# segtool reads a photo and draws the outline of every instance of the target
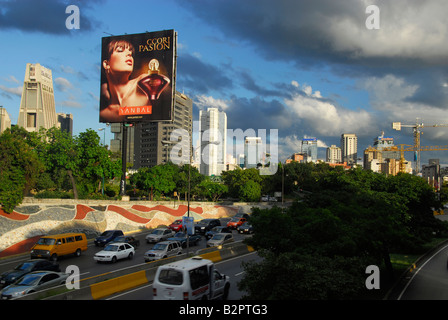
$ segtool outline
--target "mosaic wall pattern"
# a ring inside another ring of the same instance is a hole
[[[22,205],[9,214],[0,209],[0,257],[29,251],[33,244],[43,235],[70,232],[85,232],[88,238],[93,238],[105,230],[114,229],[120,229],[126,232],[142,229],[150,229],[162,225],[167,225],[187,214],[188,209],[187,205],[121,205],[87,205],[83,204],[63,205],[37,205]],[[237,206],[200,205],[190,205],[190,215],[196,220],[208,218],[217,218],[233,216],[242,208]]]

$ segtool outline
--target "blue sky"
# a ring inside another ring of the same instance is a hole
[[[26,63],[38,63],[52,70],[55,89],[56,112],[73,113],[75,135],[89,128],[96,130],[105,126],[98,121],[99,101],[101,38],[105,36],[174,29],[178,32],[178,64],[176,88],[194,100],[194,119],[198,119],[199,109],[217,106],[227,112],[229,129],[278,129],[280,160],[299,150],[302,137],[316,137],[319,141],[319,155],[323,157],[327,145],[338,144],[342,133],[356,133],[359,139],[358,150],[360,154],[383,130],[387,136],[394,136],[397,144],[412,144],[412,133],[409,128],[399,132],[392,130],[391,124],[395,121],[411,124],[419,117],[424,124],[448,124],[448,25],[445,0],[397,0],[391,1],[335,0],[187,0],[141,1],[93,0],[89,1],[35,0],[0,1],[0,36],[2,44],[0,79],[0,105],[7,109],[14,125],[17,121]],[[448,128],[428,128],[423,130],[422,146],[447,145]],[[77,5],[80,11],[80,29],[68,30],[64,25],[69,15],[64,12],[68,5]],[[368,30],[365,23],[370,15],[366,11],[368,4],[379,7],[379,29]],[[422,165],[430,158],[440,158],[442,163],[448,163],[448,151],[422,152]],[[107,141],[113,136],[108,132],[105,137]],[[406,157],[412,160],[410,152]]]

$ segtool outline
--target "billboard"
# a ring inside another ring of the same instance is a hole
[[[173,29],[155,32],[107,37],[102,37],[100,110],[99,121],[105,123],[116,123],[126,122],[130,123],[150,121],[172,121],[175,91],[176,54],[177,34]]]

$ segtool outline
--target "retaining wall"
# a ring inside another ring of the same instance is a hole
[[[87,200],[57,199],[43,199],[25,198],[23,203],[10,214],[6,213],[0,208],[0,257],[28,252],[35,243],[41,236],[45,235],[69,232],[84,232],[88,238],[94,238],[105,230],[112,229],[120,229],[126,232],[149,229],[162,225],[167,225],[187,214],[189,205],[183,201],[166,201],[162,202],[148,201],[133,201],[129,202],[121,201]],[[232,203],[190,202],[190,215],[196,220],[208,218],[219,218],[232,216],[239,212],[250,213],[253,207],[267,208],[272,206],[267,203]]]

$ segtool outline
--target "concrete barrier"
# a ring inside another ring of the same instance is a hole
[[[92,285],[90,286],[92,298],[95,300],[103,298],[122,291],[128,290],[141,285],[148,283],[148,279],[146,277],[146,272],[144,270],[123,276],[122,276]]]

